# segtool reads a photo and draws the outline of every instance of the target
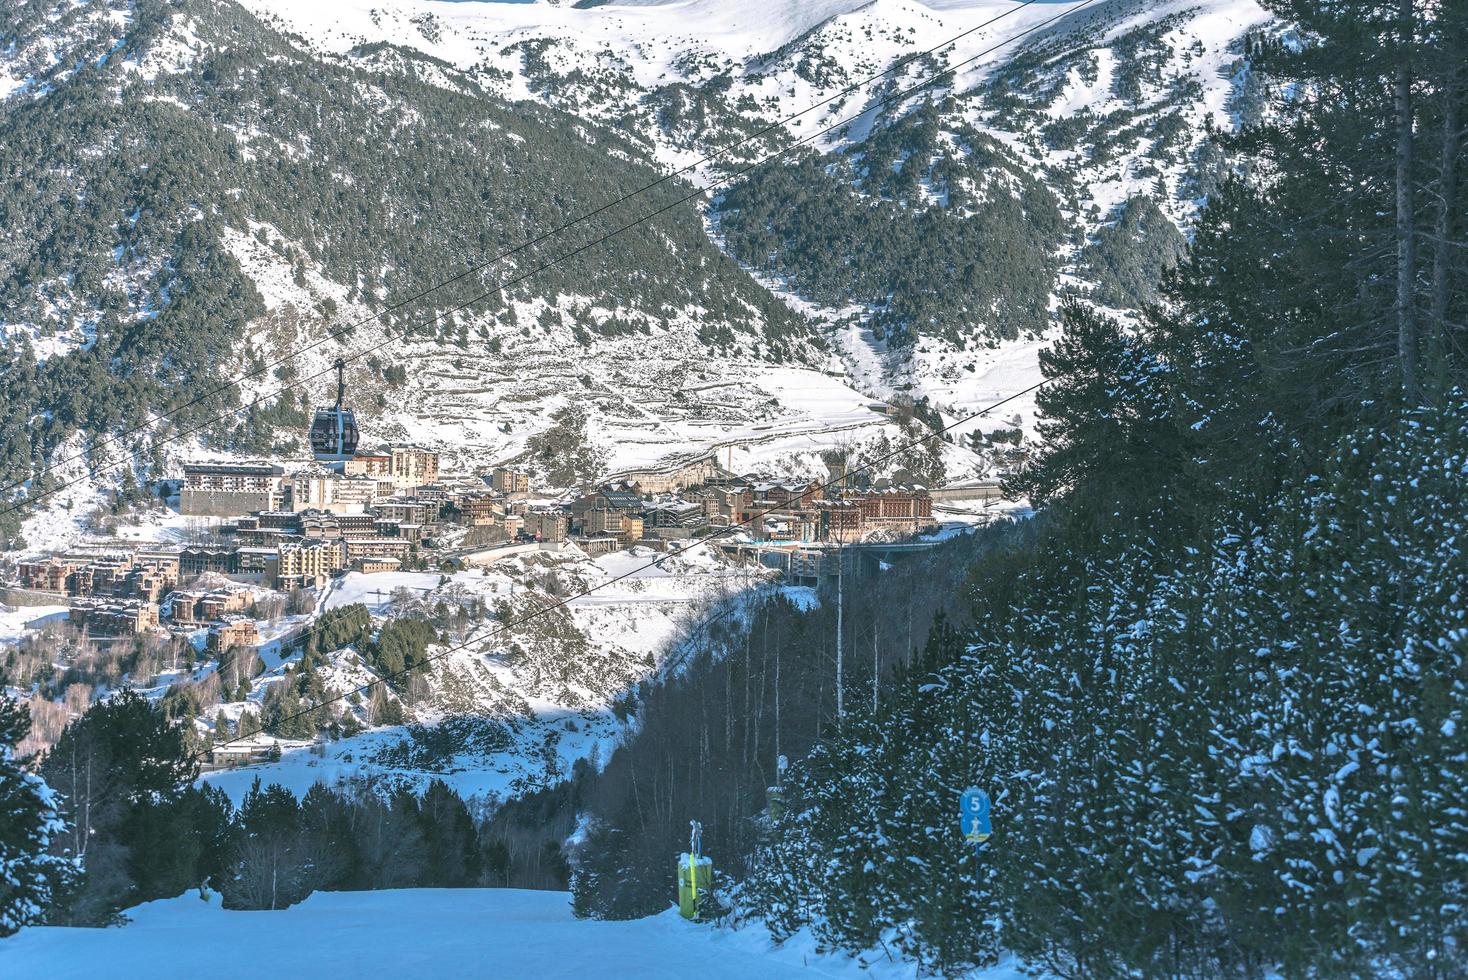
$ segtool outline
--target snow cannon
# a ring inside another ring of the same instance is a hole
[[[713,864],[710,857],[688,853],[683,853],[678,856],[678,896],[680,916],[695,922],[699,917],[699,905],[701,898],[706,898],[711,894],[713,885]]]
[[[679,905],[680,916],[695,922],[699,919],[700,901],[710,898],[713,886],[713,871],[712,860],[701,854],[701,824],[696,820],[691,820],[690,850],[679,855],[677,869]]]

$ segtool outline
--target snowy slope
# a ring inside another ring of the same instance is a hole
[[[686,165],[716,147],[726,147],[739,119],[763,121],[802,113],[786,127],[795,138],[860,111],[872,93],[853,92],[809,114],[804,111],[842,89],[959,36],[939,57],[959,66],[952,87],[967,89],[1005,56],[1005,51],[988,52],[996,43],[1056,17],[1079,2],[1020,5],[1009,0],[683,0],[639,3],[612,3],[581,9],[568,4],[534,3],[340,0],[304,5],[285,0],[242,0],[253,12],[295,34],[314,51],[376,64],[372,45],[395,44],[443,60],[503,97],[543,101],[593,118],[618,121],[643,135],[669,165]],[[720,96],[731,118],[704,120],[695,133],[661,132],[645,102],[647,94],[681,84],[697,87],[722,76],[732,83]],[[916,63],[895,76],[910,85],[932,69]],[[869,117],[831,140],[859,139],[872,123]]]
[[[672,911],[647,919],[611,922],[574,919],[566,893],[497,889],[427,889],[368,892],[317,892],[293,908],[281,911],[227,911],[195,894],[149,903],[130,910],[131,924],[115,929],[32,928],[0,943],[0,961],[9,975],[64,980],[97,977],[99,963],[116,979],[194,977],[238,943],[248,942],[250,973],[265,976],[350,976],[359,980],[421,976],[574,978],[609,977],[676,978],[692,974],[712,980],[755,978],[870,977],[885,980],[915,976],[913,967],[877,960],[869,968],[857,959],[817,952],[810,938],[800,934],[778,948],[757,928],[730,930],[685,922]],[[1027,974],[1006,965],[974,974],[971,980],[1017,980]]]
[[[305,6],[284,0],[245,0],[248,7],[297,35],[300,43],[327,56],[383,67],[371,46],[392,43],[443,60],[504,97],[538,100],[615,126],[641,140],[667,168],[690,166],[703,185],[777,144],[759,139],[720,160],[707,160],[762,127],[833,97],[840,90],[913,57],[898,73],[783,124],[795,139],[849,117],[861,118],[813,144],[824,151],[857,148],[880,120],[865,108],[891,91],[929,77],[943,65],[963,65],[937,89],[958,96],[945,123],[969,125],[999,141],[1021,167],[1040,175],[1055,190],[1082,243],[1135,194],[1154,194],[1167,215],[1186,230],[1199,204],[1189,167],[1208,123],[1224,131],[1239,124],[1238,97],[1248,78],[1239,65],[1241,37],[1271,20],[1254,0],[1102,0],[1079,10],[1076,3],[1037,3],[1023,7],[1008,0],[823,0],[754,3],[749,0],[651,0],[575,8],[572,4],[343,0]],[[974,348],[933,340],[916,348],[891,351],[849,322],[861,308],[823,309],[791,294],[789,304],[822,325],[837,355],[834,365],[862,395],[927,397],[950,414],[965,414],[1039,381],[1037,354],[1048,336]],[[981,86],[1005,73],[1034,111],[996,111],[986,103]],[[972,428],[1033,427],[1034,401],[1028,396]],[[1075,148],[1050,146],[1042,127],[1057,120],[1080,121],[1087,133]],[[1058,285],[1087,287],[1075,266],[1067,264]],[[914,57],[966,31],[974,31],[929,59]],[[761,277],[779,295],[782,283]]]
[[[700,548],[648,568],[657,554],[643,548],[589,559],[576,550],[515,556],[483,569],[444,577],[437,573],[349,574],[334,583],[319,606],[323,610],[362,602],[374,616],[432,615],[439,606],[462,607],[479,601],[517,621],[558,601],[548,587],[574,593],[597,589],[526,623],[504,627],[494,616],[445,635],[433,661],[423,671],[419,695],[404,702],[406,719],[425,728],[387,726],[329,743],[286,745],[279,762],[206,773],[202,779],[222,788],[238,803],[255,778],[283,785],[300,797],[314,784],[424,787],[434,777],[448,782],[466,798],[488,801],[567,777],[578,758],[608,758],[627,730],[612,705],[642,682],[678,668],[688,645],[681,641],[698,619],[715,609],[735,616],[769,572],[729,566],[712,549]],[[300,655],[283,660],[268,643],[261,651],[268,670],[255,680],[249,699],[222,708],[232,724],[247,710],[259,715],[267,690],[287,677]],[[321,677],[328,696],[346,695],[377,677],[348,647],[333,654]],[[458,735],[452,751],[421,744],[427,731],[448,721]],[[350,700],[332,708],[372,723],[364,705]],[[547,752],[558,760],[548,772]]]

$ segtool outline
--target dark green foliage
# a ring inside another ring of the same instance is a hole
[[[308,697],[303,697],[300,692],[302,677],[298,676],[270,686],[264,699],[262,720],[264,730],[280,738],[308,740],[315,737],[320,723],[318,719],[323,713],[313,708]]]
[[[219,882],[225,870],[231,845],[230,817],[232,810],[228,798],[217,787],[188,785],[182,788],[172,800],[158,801],[142,800],[127,817],[120,834],[128,843],[127,873],[136,890],[126,900],[128,904],[174,896],[209,882]]]
[[[383,795],[363,789],[343,792],[317,784],[298,802],[290,792],[277,785],[262,787],[257,779],[235,817],[235,842],[224,892],[226,903],[237,908],[279,908],[300,901],[315,890],[504,885],[495,861],[486,865],[481,855],[495,851],[458,794],[441,781],[432,781],[421,798],[403,787]]]
[[[1113,224],[1101,228],[1079,258],[1081,270],[1088,280],[1096,284],[1095,295],[1098,301],[1112,307],[1138,309],[1155,299],[1164,272],[1174,267],[1186,250],[1186,241],[1173,223],[1148,196],[1134,196],[1124,203]]]
[[[276,784],[262,789],[258,777],[242,802],[238,816],[239,839],[235,851],[235,863],[222,888],[226,905],[238,908],[281,909],[300,901],[312,892],[314,868],[308,842],[303,832],[300,809],[293,794]]]
[[[202,882],[197,869],[212,864],[218,841],[208,825],[208,812],[218,804],[215,795],[186,788],[197,773],[198,761],[190,752],[182,728],[168,721],[161,711],[131,691],[95,704],[80,718],[70,723],[40,764],[40,773],[64,798],[63,814],[72,829],[52,842],[57,851],[80,858],[86,875],[80,887],[48,915],[52,921],[73,924],[100,924],[109,921],[120,908]],[[169,853],[178,846],[198,857],[193,863]]]
[[[375,755],[375,760],[382,765],[408,769],[443,771],[453,767],[455,755],[469,753],[484,755],[511,750],[513,737],[504,722],[491,718],[468,715],[453,715],[431,725],[414,724],[406,725],[400,737]],[[378,724],[402,724],[400,712],[395,720],[376,719]],[[374,706],[374,717],[379,710]]]
[[[0,938],[11,935],[24,926],[40,920],[48,906],[69,891],[78,875],[76,865],[67,857],[49,853],[53,840],[67,830],[59,818],[57,797],[41,778],[27,771],[11,757],[14,747],[30,730],[30,712],[3,689],[4,678],[0,676]]]
[[[732,251],[747,264],[787,276],[796,291],[835,307],[858,301],[881,307],[872,322],[878,334],[903,345],[925,335],[961,344],[980,338],[1011,338],[1044,328],[1056,265],[1053,255],[1064,229],[1055,198],[1036,178],[1014,167],[997,143],[968,126],[940,126],[938,104],[931,104],[878,130],[865,142],[832,159],[808,154],[766,164],[728,190],[720,204],[720,227]]]
[[[1043,443],[1030,467],[1011,481],[1010,490],[1041,504],[1070,493],[1088,502],[1098,514],[1111,518],[1111,505],[1144,506],[1147,496],[1166,483],[1163,472],[1174,448],[1161,360],[1111,318],[1086,306],[1071,303],[1061,312],[1064,331],[1054,344],[1040,353],[1041,368],[1052,381],[1035,396],[1044,420],[1039,425]]]
[[[360,653],[370,642],[373,626],[371,616],[365,605],[358,602],[325,611],[315,622],[307,635],[304,651],[308,657],[334,652],[348,646],[357,647]]]
[[[438,641],[437,633],[430,624],[420,619],[406,617],[391,620],[380,630],[376,639],[365,651],[367,662],[382,675],[394,678],[390,682],[401,688],[406,688],[408,680],[407,676],[395,676],[411,670],[424,661],[428,646]]]
[[[426,854],[424,875],[441,887],[457,887],[478,884],[480,880],[481,856],[475,824],[463,800],[441,780],[433,780],[421,800],[420,817],[424,832]]]

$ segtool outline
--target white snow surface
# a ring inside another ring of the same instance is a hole
[[[251,975],[392,978],[421,976],[574,978],[603,977],[673,978],[694,973],[709,980],[728,978],[867,977],[883,980],[916,976],[914,965],[818,953],[810,936],[801,933],[777,948],[760,927],[728,929],[683,921],[674,910],[640,920],[605,922],[574,919],[567,893],[498,889],[427,889],[366,892],[318,892],[293,908],[280,911],[225,911],[214,895],[202,902],[197,892],[132,908],[129,925],[106,929],[32,928],[0,943],[0,961],[7,975],[65,980],[106,975],[115,979],[197,977],[202,964],[217,963],[222,952],[245,943]],[[975,973],[972,980],[1017,980],[1026,974],[1008,964]]]

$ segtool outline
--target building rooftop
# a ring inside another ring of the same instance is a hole
[[[283,476],[285,472],[284,468],[278,465],[263,463],[184,463],[183,467],[184,473],[209,473],[242,475]]]

